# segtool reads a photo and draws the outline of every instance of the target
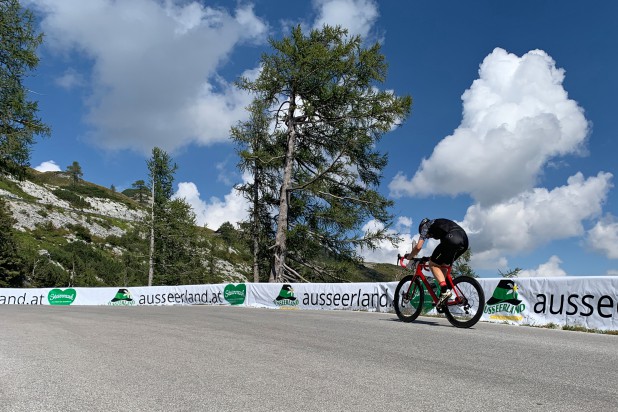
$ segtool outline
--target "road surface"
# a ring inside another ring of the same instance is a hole
[[[456,329],[441,318],[420,317],[416,323],[404,324],[391,314],[341,311],[301,311],[209,306],[92,307],[10,306],[0,307],[0,411],[308,411],[421,411],[442,410],[471,411],[601,411],[618,410],[618,336],[480,323],[471,329]]]

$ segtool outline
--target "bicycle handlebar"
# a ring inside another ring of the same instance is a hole
[[[403,260],[411,260],[420,263],[425,263],[429,261],[431,259],[428,257],[419,257],[421,258],[416,257],[409,259],[405,258],[405,255],[403,256],[398,253],[397,260],[398,258],[398,265],[400,265],[402,267],[406,267],[406,266],[403,262]]]

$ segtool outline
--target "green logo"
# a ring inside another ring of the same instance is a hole
[[[48,301],[50,305],[69,305],[73,303],[75,299],[77,294],[75,290],[71,288],[65,290],[57,289],[52,289],[48,294]]]
[[[505,279],[500,281],[493,293],[491,298],[487,300],[484,312],[485,314],[489,314],[491,319],[504,320],[521,321],[523,317],[522,313],[526,307],[518,297],[518,287],[514,281],[510,279]]]
[[[278,306],[296,306],[300,303],[294,295],[294,291],[290,284],[283,284],[282,288],[274,302]]]
[[[227,284],[224,289],[224,296],[225,300],[229,302],[232,305],[239,305],[244,303],[246,296],[246,285],[244,284],[232,285],[234,284]]]
[[[118,290],[115,296],[107,305],[122,306],[129,306],[136,305],[136,303],[132,297],[131,292],[127,289],[122,288]]]

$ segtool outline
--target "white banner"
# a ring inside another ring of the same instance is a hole
[[[0,289],[0,304],[35,305],[104,305],[123,306],[146,305],[234,305],[280,309],[364,310],[368,311],[391,312],[396,282],[372,283],[296,283],[292,284],[272,283],[258,283],[143,287]],[[618,330],[618,277],[584,277],[491,279],[481,278],[477,279],[484,289],[486,305],[481,320],[524,325],[544,325],[549,324],[578,326],[603,330]]]
[[[482,320],[527,325],[546,325],[552,323],[557,325],[580,326],[587,328],[605,330],[618,330],[618,276],[605,276],[601,277],[520,278],[504,279],[478,279],[484,289],[486,304]]]
[[[99,305],[122,306],[149,305],[175,305],[198,304],[232,304],[224,299],[226,285],[215,285],[162,286],[155,287],[85,288],[81,287],[71,288],[12,289],[0,289],[0,304],[47,305]]]
[[[392,311],[392,303],[396,282],[388,283],[298,283],[290,284],[272,283],[249,284],[251,292],[248,299],[248,306],[288,309],[302,309],[359,310],[380,311],[385,312]]]

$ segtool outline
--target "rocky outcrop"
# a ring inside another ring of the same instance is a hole
[[[126,205],[109,199],[88,197],[83,198],[91,207],[78,210],[73,208],[69,203],[59,198],[53,193],[54,187],[50,185],[39,185],[29,181],[13,181],[25,193],[36,200],[25,199],[9,191],[0,189],[0,196],[4,197],[16,222],[14,226],[17,230],[34,230],[37,225],[50,224],[57,228],[69,227],[73,225],[81,225],[88,229],[91,234],[103,238],[112,235],[121,236],[125,233],[124,229],[109,224],[105,218],[119,219],[130,223],[145,218],[145,212],[137,209],[131,209]]]

